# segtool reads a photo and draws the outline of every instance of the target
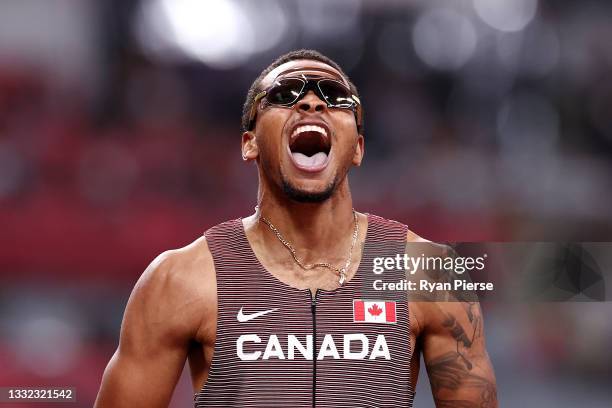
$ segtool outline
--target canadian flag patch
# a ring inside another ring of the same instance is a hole
[[[388,323],[392,324],[396,323],[396,303],[393,301],[369,300],[353,299],[353,312],[354,322],[379,323]]]

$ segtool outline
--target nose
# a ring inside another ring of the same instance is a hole
[[[327,105],[325,101],[321,100],[311,89],[295,106],[300,112],[306,112],[310,113],[319,112],[323,112],[327,109]]]

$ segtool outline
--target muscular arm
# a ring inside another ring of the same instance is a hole
[[[193,267],[194,260],[185,261],[189,256],[184,249],[161,254],[145,271],[134,288],[127,305],[122,323],[119,346],[106,368],[99,393],[95,404],[95,408],[108,408],[167,407],[171,398],[173,390],[184,366],[189,346],[197,331],[206,305],[201,305],[189,274],[189,269]]]
[[[415,325],[418,335],[418,346],[423,354],[431,386],[432,392],[437,408],[498,408],[495,375],[486,349],[481,308],[474,293],[468,292],[437,292],[433,294],[419,293],[412,293],[414,316],[416,320]],[[423,254],[446,257],[455,255],[450,248],[413,238],[413,242],[408,244],[407,253],[412,256]],[[454,273],[443,270],[433,271],[420,270],[411,279],[424,279],[430,282],[451,282],[455,278]],[[460,277],[469,280],[467,273]]]
[[[420,341],[434,399],[438,408],[497,408],[496,383],[494,373],[486,350],[481,311],[478,302],[432,302],[420,305],[423,312],[424,328]]]

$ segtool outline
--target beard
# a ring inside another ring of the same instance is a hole
[[[338,178],[336,177],[321,191],[312,192],[303,190],[296,187],[281,173],[281,178],[282,190],[289,199],[301,203],[320,203],[325,201],[330,198],[336,189],[338,182]]]
[[[331,198],[345,178],[347,177],[350,166],[350,157],[345,158],[342,165],[336,170],[332,180],[327,183],[324,188],[316,191],[310,191],[299,187],[285,173],[279,163],[272,163],[265,153],[268,150],[262,145],[260,149],[259,166],[260,176],[265,177],[268,181],[282,192],[286,197],[295,202],[300,203],[321,203]]]

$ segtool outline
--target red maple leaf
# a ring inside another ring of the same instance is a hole
[[[380,315],[381,314],[383,310],[376,304],[375,304],[368,308],[368,311],[371,315],[376,316]]]

